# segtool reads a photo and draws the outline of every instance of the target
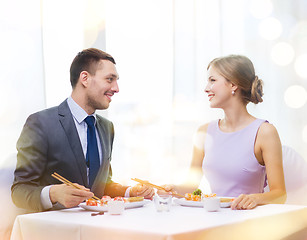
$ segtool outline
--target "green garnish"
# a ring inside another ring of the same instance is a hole
[[[197,195],[201,196],[202,192],[200,189],[196,189],[193,193],[193,195]]]

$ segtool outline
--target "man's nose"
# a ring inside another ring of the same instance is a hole
[[[119,89],[117,81],[114,81],[112,85],[112,91],[118,93],[119,91]]]

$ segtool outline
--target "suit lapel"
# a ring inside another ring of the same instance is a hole
[[[84,186],[88,186],[87,171],[87,169],[84,154],[82,148],[77,130],[74,122],[73,117],[67,103],[66,99],[64,102],[60,104],[58,108],[59,120],[61,124],[62,125],[68,139],[68,141],[74,154],[76,163],[78,165]]]
[[[108,147],[109,145],[107,135],[107,131],[106,127],[99,118],[98,116],[97,118],[97,128],[100,139],[102,152],[103,157],[103,161],[107,160],[109,157],[109,151]]]
[[[101,195],[102,197],[104,190],[106,182],[107,183],[109,175],[110,167],[110,159],[111,151],[110,149],[111,145],[109,137],[108,130],[106,126],[101,119],[97,115],[97,128],[101,144],[102,154],[102,164],[100,167],[99,172],[98,172],[94,183],[92,189],[93,192],[99,196]]]

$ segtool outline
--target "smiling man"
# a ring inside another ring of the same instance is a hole
[[[16,206],[35,211],[42,211],[52,209],[75,207],[86,199],[93,197],[93,193],[99,197],[106,195],[113,197],[118,196],[143,196],[150,199],[153,195],[155,190],[144,185],[138,185],[133,187],[123,186],[112,181],[111,157],[114,134],[113,123],[95,113],[96,109],[107,109],[114,94],[119,92],[117,81],[119,77],[115,65],[115,61],[112,56],[98,49],[90,48],[78,53],[71,64],[70,73],[70,80],[72,87],[72,95],[58,106],[41,111],[30,115],[25,124],[17,144],[18,151],[14,182],[12,186],[12,198]],[[50,175],[55,172],[81,187],[77,189],[61,183]]]

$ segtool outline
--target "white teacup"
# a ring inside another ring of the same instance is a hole
[[[170,211],[170,210],[172,203],[172,196],[170,195],[158,196],[160,195],[155,195],[154,198],[154,203],[157,211],[159,212],[168,211],[166,212]]]
[[[220,207],[220,199],[216,197],[207,197],[209,198],[204,198],[203,201],[204,205],[203,205],[206,210],[210,212],[214,211],[218,211]]]
[[[112,200],[108,202],[108,213],[112,215],[118,215],[122,214],[125,208],[124,203],[124,201],[114,201]]]

